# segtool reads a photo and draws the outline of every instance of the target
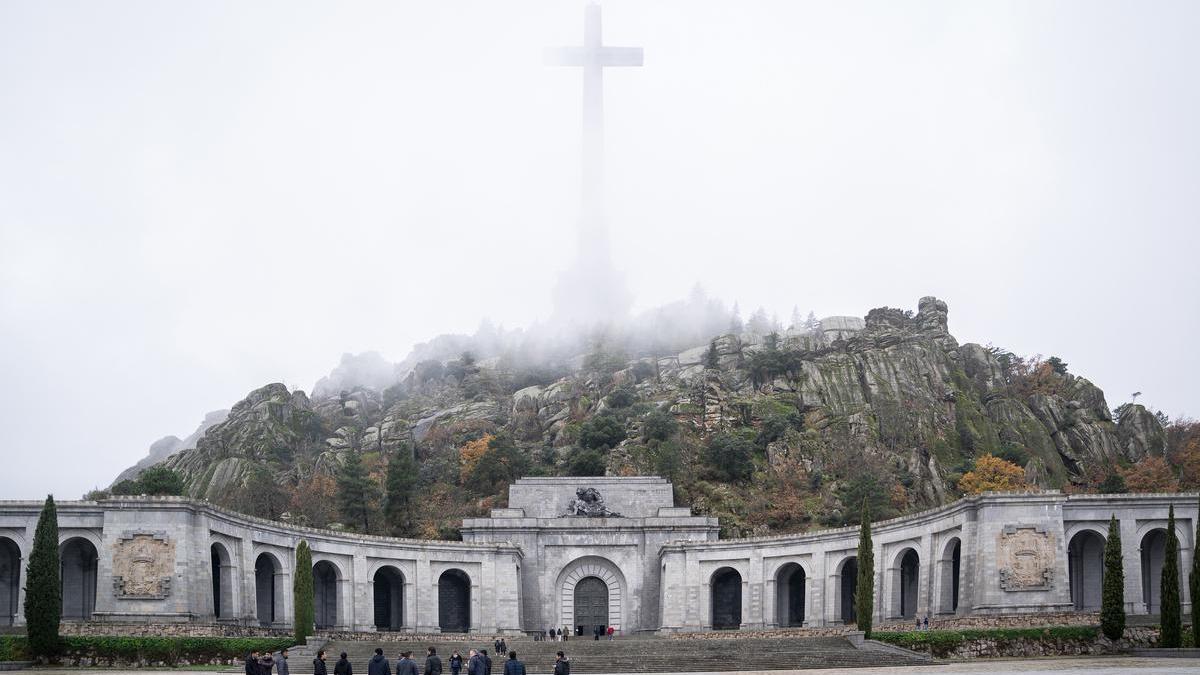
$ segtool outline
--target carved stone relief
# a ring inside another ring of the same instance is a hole
[[[120,599],[161,599],[170,596],[170,586],[175,564],[175,542],[169,540],[164,532],[144,531],[125,531],[114,546],[113,559],[113,581],[114,595]]]
[[[1000,587],[1006,591],[1023,591],[1046,590],[1052,588],[1053,572],[1056,560],[1052,535],[1043,528],[1033,525],[1008,525],[999,533],[997,551]]]

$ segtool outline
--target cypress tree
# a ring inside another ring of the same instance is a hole
[[[1105,636],[1114,641],[1120,639],[1123,635],[1126,619],[1124,604],[1124,579],[1122,549],[1119,527],[1114,514],[1110,519],[1109,529],[1104,551],[1104,570],[1102,603],[1100,615],[1101,628]]]
[[[1170,506],[1164,560],[1161,579],[1161,628],[1160,647],[1177,648],[1181,646],[1181,618],[1179,572],[1179,545],[1175,530],[1175,521],[1173,505]]]
[[[857,554],[858,569],[854,597],[857,627],[864,632],[866,638],[870,638],[872,630],[874,597],[874,565],[869,504],[865,499],[863,503],[860,530],[860,538]]]
[[[26,594],[24,607],[29,647],[32,656],[43,659],[50,659],[56,656],[59,646],[59,632],[62,602],[61,597],[59,541],[56,507],[52,495],[47,497],[36,527],[35,535],[26,575]]]
[[[307,637],[313,634],[314,626],[314,602],[313,569],[311,551],[307,542],[302,540],[297,547],[295,557],[295,571],[293,586],[293,605],[295,609],[295,620],[294,624],[295,640],[296,644],[304,644]]]
[[[1193,551],[1191,572],[1189,576],[1189,584],[1191,603],[1192,646],[1200,646],[1200,517],[1196,524],[1196,532],[1193,542]]]

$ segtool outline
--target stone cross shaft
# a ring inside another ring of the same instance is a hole
[[[582,150],[581,190],[583,227],[581,246],[595,253],[601,253],[607,249],[603,226],[604,135],[603,130],[603,70],[607,67],[635,67],[643,65],[643,50],[639,48],[605,46],[602,42],[601,9],[597,3],[591,3],[586,7],[583,46],[547,49],[546,54],[547,65],[577,67],[583,68]]]

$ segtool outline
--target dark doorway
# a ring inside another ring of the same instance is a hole
[[[608,625],[608,588],[604,581],[596,577],[586,577],[578,582],[574,590],[574,622],[576,629],[576,634],[583,635],[592,634],[596,627],[600,626],[606,629]]]
[[[1165,558],[1166,531],[1162,529],[1156,529],[1147,534],[1143,539],[1141,544],[1142,580],[1143,595],[1149,614],[1158,614],[1161,610],[1161,580],[1162,570]]]
[[[0,626],[13,626],[19,610],[18,603],[20,584],[20,568],[21,556],[19,548],[13,540],[6,538],[0,538]]]
[[[843,563],[840,575],[840,617],[844,625],[854,624],[856,620],[855,594],[857,583],[858,570],[856,557],[850,557]]]
[[[317,628],[331,628],[337,625],[338,609],[338,575],[336,567],[328,561],[320,561],[314,565],[313,572],[314,596],[314,623]]]
[[[229,618],[233,615],[232,598],[233,589],[231,560],[227,551],[221,543],[213,543],[210,547],[210,553],[213,609],[215,618]]]
[[[1083,531],[1073,537],[1068,547],[1068,575],[1072,601],[1076,610],[1089,611],[1100,609],[1104,566],[1103,562],[1105,541],[1097,532]]]
[[[961,559],[961,542],[958,538],[954,538],[947,551],[948,559],[944,559],[942,563],[943,567],[941,584],[942,596],[940,603],[940,613],[956,613],[959,604]]]
[[[777,622],[779,626],[803,626],[805,611],[805,603],[806,577],[803,568],[795,563],[788,563],[781,568],[776,578],[776,586]]]
[[[714,630],[739,629],[742,621],[741,611],[742,599],[742,579],[739,573],[731,568],[723,568],[715,573],[712,578],[712,626]]]
[[[90,619],[95,608],[98,560],[96,548],[90,541],[80,538],[72,538],[63,545],[61,559],[62,619],[85,620]]]
[[[439,605],[439,625],[442,632],[447,633],[464,633],[469,631],[470,625],[470,579],[462,570],[452,569],[443,573],[439,579],[438,587]]]
[[[902,556],[899,573],[899,616],[903,618],[912,618],[916,616],[917,608],[919,577],[919,558],[915,550],[909,549]]]
[[[374,577],[374,622],[378,631],[390,631],[399,630],[403,625],[403,591],[404,581],[402,573],[394,567],[386,566],[377,571]]]
[[[271,554],[263,553],[258,556],[255,565],[255,601],[256,615],[261,626],[270,626],[277,621],[276,609],[278,600],[281,599],[277,593],[277,581],[281,570],[278,562]]]

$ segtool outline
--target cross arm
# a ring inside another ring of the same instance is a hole
[[[570,66],[579,67],[587,65],[596,65],[605,67],[638,66],[643,66],[643,52],[642,48],[622,47],[601,47],[597,48],[579,47],[547,48],[544,53],[544,61],[546,65],[557,66]]]

